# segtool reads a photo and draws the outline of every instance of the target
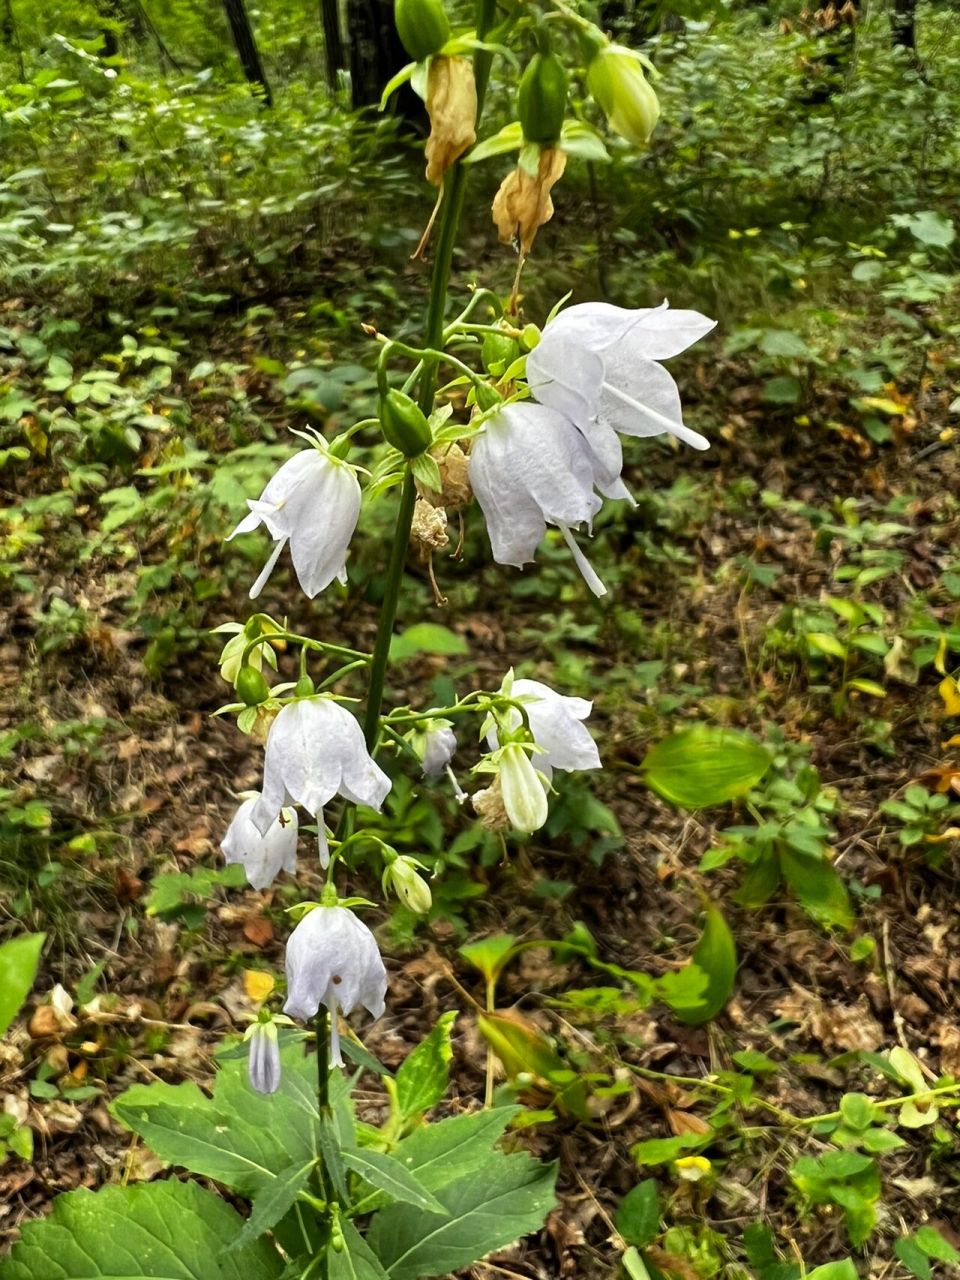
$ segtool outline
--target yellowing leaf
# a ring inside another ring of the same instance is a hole
[[[244,970],[243,977],[244,990],[248,998],[255,1003],[261,1003],[270,995],[275,985],[275,980],[273,976],[267,973],[260,971]]]
[[[937,672],[943,676],[946,676],[946,668],[945,664],[947,651],[947,638],[946,633],[941,633],[934,661],[934,666]]]
[[[954,677],[947,675],[938,687],[938,691],[943,701],[946,715],[951,716],[960,716],[960,690]]]

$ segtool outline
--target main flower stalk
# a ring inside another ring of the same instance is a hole
[[[378,737],[384,685],[415,506],[416,490],[412,472],[408,466],[403,485],[372,660],[364,721],[364,733],[368,748],[372,753]],[[437,349],[442,344],[452,258],[464,203],[468,175],[466,166],[458,159],[447,175],[428,303],[425,347]],[[433,410],[437,380],[438,358],[425,357],[419,386],[418,403],[428,416]],[[481,116],[492,58],[490,50],[478,49],[474,57],[474,72],[477,89],[477,120]],[[496,10],[496,0],[477,0],[477,40],[483,41],[492,26]]]

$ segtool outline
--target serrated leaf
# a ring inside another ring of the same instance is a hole
[[[543,1165],[524,1153],[509,1155],[490,1149],[480,1168],[438,1190],[438,1197],[446,1209],[446,1216],[426,1213],[401,1204],[388,1206],[373,1216],[366,1240],[379,1258],[391,1280],[418,1280],[422,1277],[446,1275],[540,1227],[555,1204],[556,1165]]]
[[[281,1041],[281,1088],[272,1095],[259,1094],[250,1088],[245,1058],[226,1061],[218,1071],[212,1098],[207,1096],[191,1081],[174,1086],[161,1082],[131,1088],[115,1100],[110,1109],[121,1122],[140,1136],[154,1153],[162,1159],[214,1179],[251,1198],[269,1189],[283,1171],[309,1162],[317,1153],[314,1146],[319,1118],[315,1094],[315,1057],[305,1058],[300,1043]],[[348,1087],[335,1073],[331,1075],[331,1091]]]
[[[379,1260],[350,1221],[343,1221],[341,1225],[344,1247],[342,1251],[328,1250],[327,1256],[328,1280],[387,1280],[387,1275]]]
[[[401,1117],[405,1120],[426,1112],[443,1098],[449,1084],[449,1065],[452,1054],[450,1039],[452,1028],[457,1016],[456,1010],[444,1014],[430,1033],[405,1059],[396,1074],[397,1101]]]
[[[253,1199],[251,1213],[238,1237],[229,1247],[227,1252],[236,1252],[277,1224],[297,1201],[301,1190],[305,1187],[317,1162],[316,1157],[300,1165],[292,1165],[281,1173],[278,1177]]]
[[[282,1270],[282,1260],[274,1248],[263,1240],[235,1253],[226,1252],[242,1228],[242,1218],[219,1197],[194,1183],[171,1180],[124,1187],[106,1186],[96,1193],[83,1189],[59,1196],[49,1217],[24,1224],[21,1239],[0,1267],[1,1280],[181,1280],[273,1280]]]
[[[44,932],[14,937],[0,946],[0,1036],[4,1035],[17,1014],[30,991],[36,976],[41,950],[46,936]]]
[[[641,768],[646,783],[669,803],[688,809],[710,807],[744,794],[757,784],[770,767],[770,753],[751,735],[742,731],[703,724],[698,724],[674,734],[653,747],[644,758]]]
[[[342,1151],[342,1162],[373,1186],[384,1192],[394,1200],[436,1214],[445,1214],[445,1207],[401,1162],[391,1156],[369,1150]]]

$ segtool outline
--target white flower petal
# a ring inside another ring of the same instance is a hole
[[[669,433],[698,449],[709,448],[709,440],[683,425],[679,391],[673,378],[663,366],[638,356],[632,346],[632,337],[628,337],[609,353],[605,370],[598,422],[622,434],[645,437]]]
[[[262,835],[251,818],[260,796],[255,795],[242,802],[220,845],[227,864],[239,863],[244,866],[249,884],[256,889],[266,889],[283,869],[292,874],[296,872],[298,825],[296,814],[284,809]]]
[[[548,817],[548,804],[545,788],[528,753],[518,745],[506,747],[500,759],[499,772],[503,804],[511,824],[515,830],[529,834],[543,826]]]
[[[561,333],[554,336],[552,326],[548,324],[539,343],[527,356],[526,375],[528,386],[539,403],[565,415],[577,424],[588,421],[596,415],[599,390],[603,377],[603,360],[598,354]]]
[[[549,778],[553,769],[572,771],[601,768],[601,763],[596,744],[583,722],[592,712],[592,703],[584,699],[562,695],[540,681],[521,678],[513,680],[509,695],[522,702],[528,725],[534,741],[543,751],[534,758],[534,767]],[[519,709],[512,709],[508,717],[508,728],[517,729],[523,721]],[[488,745],[492,751],[500,745],[495,728],[488,735]]]

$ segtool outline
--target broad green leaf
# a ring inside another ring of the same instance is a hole
[[[207,1096],[192,1081],[173,1086],[161,1082],[129,1089],[112,1103],[112,1114],[141,1137],[158,1157],[214,1179],[251,1198],[269,1189],[279,1176],[293,1165],[300,1168],[316,1156],[315,1140],[319,1117],[315,1094],[315,1057],[305,1057],[301,1043],[288,1041],[281,1049],[282,1075],[280,1089],[273,1095],[261,1095],[250,1088],[245,1057],[226,1060],[218,1071],[212,1098]],[[331,1087],[343,1090],[347,1086],[333,1073]]]
[[[388,1155],[370,1150],[342,1151],[343,1163],[363,1178],[366,1182],[389,1195],[391,1199],[436,1214],[445,1214],[445,1207],[400,1161]]]
[[[796,852],[784,844],[780,850],[780,871],[807,912],[822,925],[849,929],[854,924],[854,913],[846,887],[831,864],[825,860],[812,858]]]
[[[523,146],[522,128],[519,122],[513,122],[503,127],[498,133],[478,142],[464,158],[463,163],[470,164],[498,155],[518,150]]]
[[[616,1211],[615,1222],[617,1229],[627,1243],[641,1248],[652,1243],[659,1233],[661,1214],[658,1186],[654,1179],[648,1178],[634,1187],[625,1195]]]
[[[343,1221],[341,1225],[344,1248],[340,1251],[330,1249],[327,1254],[328,1280],[387,1280],[387,1275],[379,1260],[350,1221]]]
[[[417,1129],[394,1148],[394,1155],[429,1190],[435,1192],[442,1189],[445,1185],[482,1168],[494,1145],[504,1132],[507,1126],[523,1109],[517,1106],[507,1106],[451,1117]]]
[[[771,755],[753,736],[742,731],[703,724],[697,724],[672,735],[649,750],[641,766],[646,783],[669,803],[688,809],[696,809],[718,805],[747,792],[758,783],[770,766]]]
[[[43,932],[14,937],[0,946],[0,1036],[4,1035],[19,1011],[33,984],[39,963],[40,953],[46,936]]]
[[[426,653],[447,656],[466,656],[469,652],[469,648],[465,640],[447,627],[437,623],[424,622],[415,624],[400,634],[393,637],[390,647],[390,660],[396,662]]]
[[[408,1055],[396,1073],[397,1102],[401,1117],[405,1120],[426,1112],[443,1098],[449,1084],[449,1065],[452,1053],[450,1041],[452,1028],[457,1016],[456,1010],[442,1015],[437,1024],[426,1038]]]
[[[541,1164],[524,1153],[506,1155],[498,1150],[489,1150],[481,1167],[438,1190],[438,1196],[447,1211],[446,1217],[427,1213],[402,1204],[388,1206],[374,1215],[366,1239],[392,1280],[417,1280],[421,1277],[446,1275],[540,1227],[555,1204],[554,1187],[557,1166]]]
[[[107,1186],[95,1193],[82,1189],[59,1196],[49,1217],[24,1224],[22,1236],[0,1268],[0,1280],[273,1280],[283,1270],[280,1255],[264,1240],[236,1252],[227,1252],[243,1226],[241,1217],[219,1197],[194,1183],[171,1180],[125,1187]]]
[[[703,932],[690,961],[707,976],[707,984],[700,1003],[677,1011],[678,1021],[690,1025],[698,1025],[708,1021],[722,1011],[733,991],[737,968],[737,954],[733,936],[721,912],[711,903],[707,903]]]

